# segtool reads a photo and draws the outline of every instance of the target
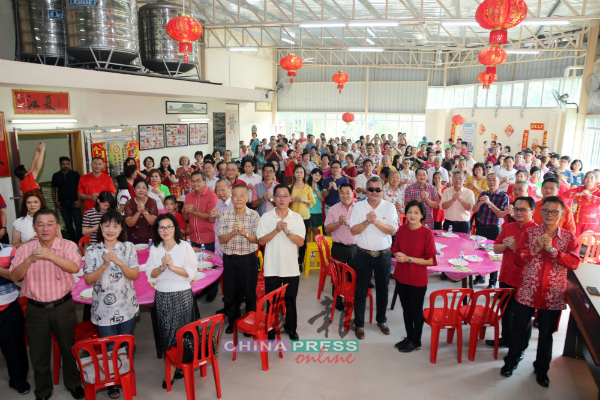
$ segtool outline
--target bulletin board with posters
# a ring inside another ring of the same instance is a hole
[[[166,139],[167,147],[173,147],[188,146],[188,124],[166,124],[165,127]]]
[[[163,148],[165,147],[164,140],[164,125],[160,124],[161,125],[138,125],[138,137],[140,144],[140,150],[146,150]]]
[[[189,126],[189,144],[192,145],[208,144],[208,123],[190,123]]]

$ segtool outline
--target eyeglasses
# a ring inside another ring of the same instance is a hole
[[[172,231],[174,229],[174,225],[168,225],[170,226],[166,226],[158,227],[158,229],[159,231],[164,232]]]
[[[274,173],[274,171],[272,170],[264,170],[262,171],[264,175],[264,173]]]
[[[532,209],[528,208],[514,208],[514,212],[517,213],[523,213],[527,211],[529,211]]]
[[[279,195],[273,196],[277,198],[283,198],[281,199],[285,198],[290,197],[287,193],[286,195]]]
[[[554,210],[542,209],[541,212],[542,214],[547,216],[550,215],[554,216],[558,216],[561,211],[559,210]]]
[[[373,192],[379,193],[382,192],[382,189],[380,188],[369,187],[367,190],[367,191],[372,193]]]
[[[199,183],[204,181],[201,179],[197,180],[191,180],[192,183]]]
[[[491,169],[494,167],[492,166],[486,166],[486,169]]]

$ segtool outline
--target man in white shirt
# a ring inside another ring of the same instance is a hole
[[[219,230],[219,218],[223,212],[233,207],[233,204],[231,198],[231,189],[232,185],[230,181],[226,179],[220,179],[215,186],[215,193],[217,194],[218,200],[216,206],[210,211],[209,218],[209,222],[214,223],[215,229],[215,252],[219,257],[223,256],[219,239],[218,228]]]
[[[454,170],[452,181],[453,186],[448,188],[443,192],[441,202],[441,208],[446,211],[446,218],[443,225],[443,230],[448,230],[448,226],[453,226],[453,232],[470,233],[470,224],[471,210],[475,203],[474,193],[471,190],[463,187],[465,179],[465,175],[462,171]]]
[[[245,160],[242,166],[245,173],[238,178],[242,181],[245,182],[248,188],[248,200],[252,199],[252,190],[256,184],[262,182],[262,177],[254,173],[254,169],[255,165],[254,160]]]
[[[284,327],[291,340],[298,340],[296,299],[298,291],[300,270],[296,261],[298,257],[298,249],[303,246],[306,233],[304,222],[301,215],[289,209],[289,205],[291,201],[291,189],[282,183],[274,188],[274,195],[276,208],[263,214],[259,222],[256,235],[261,246],[265,246],[265,252],[263,268],[265,279],[265,292],[269,293],[279,288],[283,285],[288,284],[285,294],[286,317]],[[270,331],[268,339],[274,339],[274,331]]]
[[[473,168],[476,163],[476,162],[473,157],[473,152],[472,150],[468,150],[466,156],[466,160],[467,170],[472,177],[473,173]]]
[[[390,202],[382,201],[384,180],[377,176],[372,176],[368,179],[367,186],[368,198],[364,201],[357,202],[354,206],[349,223],[351,233],[357,236],[357,252],[355,257],[354,268],[356,272],[356,286],[354,311],[355,315],[355,334],[358,339],[364,339],[364,318],[366,299],[371,276],[375,274],[376,306],[376,317],[377,325],[384,334],[389,335],[390,331],[387,325],[386,311],[388,302],[388,287],[391,265],[391,253],[392,237],[398,229],[398,216],[395,206]]]
[[[500,182],[499,190],[506,192],[510,184],[516,182],[516,174],[517,170],[513,168],[514,164],[514,158],[511,156],[507,156],[504,160],[503,164],[503,168],[502,168],[497,172]]]
[[[527,172],[529,173],[532,167],[532,162],[534,158],[534,156],[533,151],[532,151],[528,149],[524,151],[524,165],[526,169]]]
[[[428,170],[428,182],[429,184],[433,184],[433,174],[436,172],[440,172],[442,176],[442,184],[445,185],[448,181],[449,183],[448,171],[444,168],[442,166],[442,158],[440,157],[435,157],[434,160],[434,167],[430,167]]]
[[[216,184],[216,183],[220,178],[214,176],[214,169],[215,167],[213,162],[209,160],[206,160],[203,165],[203,171],[207,177],[206,186],[211,191],[215,192]]]
[[[368,179],[372,176],[373,166],[373,162],[369,159],[365,159],[362,164],[362,166],[365,172],[357,176],[355,181],[356,191],[358,199],[361,199],[367,196],[367,183]]]
[[[358,157],[360,157],[360,152],[357,147],[357,144],[352,142],[351,149],[348,153],[348,154],[352,154],[354,158],[354,160],[358,160]]]

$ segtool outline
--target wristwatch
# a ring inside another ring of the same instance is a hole
[[[553,254],[555,252],[555,248],[551,246],[548,250],[547,252],[550,254]]]
[[[286,234],[286,237],[288,237],[293,234],[291,230],[290,231],[289,229],[288,234]]]
[[[412,257],[409,257],[408,259],[408,263],[412,263]]]
[[[272,196],[269,200],[271,202],[273,202],[274,201]]]
[[[249,233],[247,232],[246,231],[245,238],[248,238],[249,237]]]

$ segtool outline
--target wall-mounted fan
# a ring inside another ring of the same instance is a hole
[[[279,99],[280,98],[286,95],[289,90],[290,90],[292,85],[290,82],[291,78],[290,77],[286,77],[277,81],[275,85],[275,89],[266,91],[264,93],[265,100],[269,99],[270,93],[271,92],[277,93],[276,94]]]
[[[595,73],[591,73],[593,74],[588,75],[585,81],[585,89],[588,95],[591,102],[597,105],[600,105],[600,75]]]
[[[553,89],[551,92],[557,103],[558,107],[562,108],[560,109],[565,109],[567,105],[571,104],[576,106],[577,110],[577,114],[579,112],[579,108],[577,103],[572,102],[568,102],[569,96],[567,93],[561,95],[557,90]]]

